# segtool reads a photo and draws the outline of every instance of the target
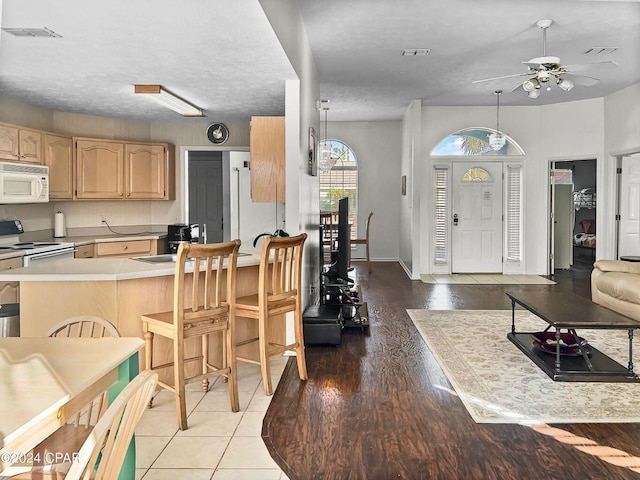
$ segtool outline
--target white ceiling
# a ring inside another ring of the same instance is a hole
[[[2,27],[48,27],[63,38],[19,38],[2,31],[0,42],[0,94],[50,109],[105,116],[154,121],[208,121],[245,122],[252,115],[284,115],[284,80],[294,78],[295,74],[257,0],[109,0],[103,1],[71,0],[3,0]],[[186,119],[141,95],[133,94],[133,84],[160,84],[204,110],[208,119]]]
[[[423,105],[495,105],[494,89],[504,89],[501,105],[543,104],[602,97],[640,81],[640,0],[539,0],[533,3],[510,0],[397,0],[298,0],[320,79],[321,97],[331,99],[330,120],[399,120],[412,99],[422,99]],[[97,3],[83,0],[3,0],[2,27],[46,27],[63,36],[57,39],[17,38],[2,31],[0,39],[0,95],[56,110],[152,121],[245,122],[252,115],[282,115],[284,111],[284,80],[296,77],[257,0],[111,0]],[[602,80],[592,88],[578,85],[568,93],[554,87],[533,101],[522,91],[509,92],[520,83],[518,79],[471,84],[476,79],[527,72],[521,62],[542,55],[542,31],[534,24],[545,17],[555,20],[547,34],[547,54],[560,57],[564,65],[613,60],[620,65],[609,69],[594,69],[584,72]],[[205,110],[206,119],[185,119],[132,92],[135,83],[161,84]],[[401,57],[404,48],[430,48],[432,53],[425,57]],[[594,46],[619,47],[612,55],[587,55],[583,52]]]

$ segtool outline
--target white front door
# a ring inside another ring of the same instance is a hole
[[[453,197],[452,202],[452,273],[502,273],[503,239],[503,182],[502,173],[503,166],[501,162],[492,162],[468,163],[453,163],[452,176]]]
[[[619,234],[619,241],[618,256],[636,256],[640,255],[640,157],[628,156],[622,158],[622,170],[620,188],[620,211]]]

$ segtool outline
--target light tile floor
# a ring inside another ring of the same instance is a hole
[[[240,363],[238,367],[240,410],[237,414],[230,411],[227,385],[221,377],[213,378],[208,392],[202,392],[200,382],[187,385],[186,399],[189,429],[178,431],[173,395],[168,391],[162,390],[156,394],[152,409],[146,410],[136,431],[136,479],[153,480],[177,479],[206,480],[287,480],[286,476],[271,458],[261,437],[262,422],[272,397],[264,396],[259,366]],[[289,357],[272,357],[272,381],[275,389]]]

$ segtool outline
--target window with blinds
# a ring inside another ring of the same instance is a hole
[[[349,197],[349,222],[351,226],[351,238],[357,238],[358,187],[358,170],[356,158],[354,153],[349,146],[344,143],[337,140],[328,140],[331,148],[331,157],[333,166],[329,172],[319,172],[320,206],[321,213],[333,213],[337,215],[339,200],[344,197]],[[337,223],[337,216],[335,220]]]
[[[434,172],[435,212],[435,247],[434,263],[438,265],[447,264],[448,222],[448,168],[436,167]]]
[[[522,257],[522,165],[506,165],[506,222],[506,260],[512,262],[521,261]]]

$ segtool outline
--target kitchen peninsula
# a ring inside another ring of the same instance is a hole
[[[144,338],[140,318],[142,314],[172,310],[175,263],[154,264],[129,258],[74,258],[50,262],[0,273],[0,281],[20,282],[20,330],[23,337],[44,336],[50,327],[70,317],[80,315],[94,315],[104,318],[115,325],[121,336]],[[259,254],[242,254],[238,259],[236,295],[241,296],[258,293]],[[172,355],[171,343],[159,337],[154,343],[154,356],[159,364],[169,361]],[[243,318],[237,318],[236,338],[241,339],[257,336],[257,323]],[[283,320],[270,333],[274,341],[283,342],[285,333]],[[257,343],[239,347],[239,354],[257,358]],[[213,336],[210,343],[211,357],[214,361],[219,360],[219,339]],[[199,351],[200,345],[192,338],[193,342],[185,345],[187,355],[191,356]],[[189,288],[192,275],[188,274],[185,287]],[[193,267],[187,264],[187,272],[193,272]],[[171,377],[167,368],[166,376]]]

